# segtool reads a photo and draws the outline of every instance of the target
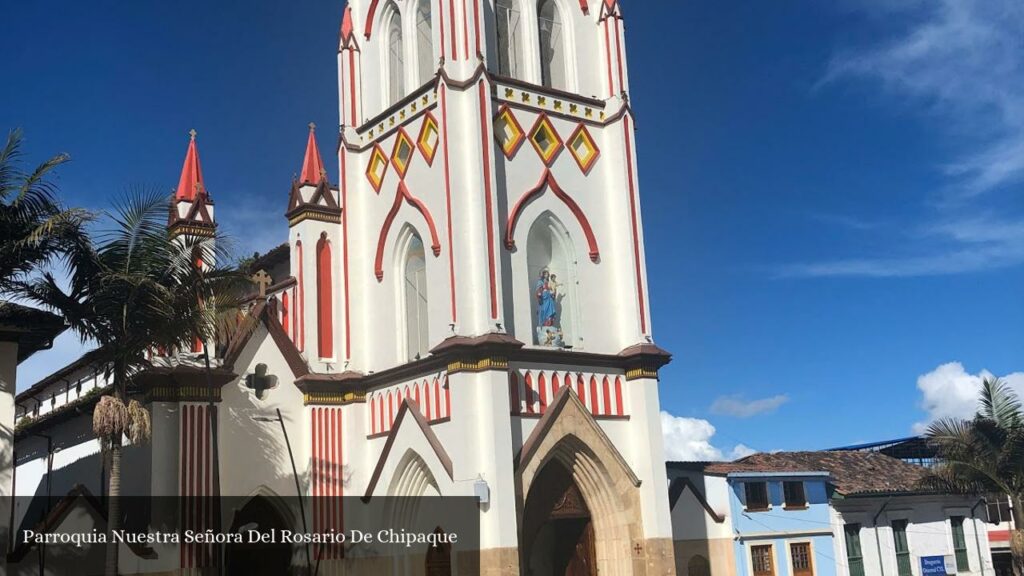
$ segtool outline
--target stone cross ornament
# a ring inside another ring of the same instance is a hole
[[[271,276],[265,271],[261,269],[250,278],[258,286],[260,298],[265,296],[268,288],[272,282]]]
[[[272,375],[267,375],[267,365],[262,363],[256,365],[254,373],[246,376],[246,387],[252,390],[257,398],[262,400],[266,391],[277,387],[277,377]]]

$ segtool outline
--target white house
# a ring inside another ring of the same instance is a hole
[[[918,482],[927,469],[877,452],[823,451],[757,454],[729,463],[668,463],[678,573],[699,576],[702,562],[690,563],[694,557],[705,553],[712,576],[929,576],[935,574],[994,576],[985,521],[983,498],[931,492],[919,489]],[[696,512],[705,522],[694,521]]]

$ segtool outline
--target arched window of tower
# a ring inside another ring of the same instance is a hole
[[[541,61],[541,79],[544,86],[549,88],[566,89],[565,52],[562,19],[556,0],[540,0],[538,4],[538,27],[539,49]]]
[[[331,265],[332,267],[331,246],[323,232],[316,246],[317,307],[318,354],[321,359],[329,359],[333,357],[333,341],[332,280]]]
[[[497,33],[498,73],[504,76],[522,79],[520,65],[522,50],[521,13],[517,4],[518,0],[497,0],[495,4],[496,29]]]
[[[436,61],[434,57],[431,6],[432,0],[418,0],[416,11],[416,35],[419,84],[426,83],[434,74]]]
[[[558,219],[551,212],[545,212],[532,224],[527,241],[527,262],[534,344],[545,346],[564,347],[580,347],[578,287],[575,252],[569,233]]]
[[[405,61],[401,15],[393,4],[388,26],[387,42],[388,50],[387,54],[388,60],[388,85],[389,105],[395,103],[405,95]]]
[[[404,255],[402,259],[402,299],[405,313],[406,357],[410,361],[424,357],[429,351],[428,293],[426,271],[426,260],[423,242],[418,234],[410,231],[407,236]]]

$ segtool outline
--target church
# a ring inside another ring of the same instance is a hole
[[[169,358],[153,358],[154,367],[136,377],[133,393],[152,413],[152,442],[125,449],[123,493],[165,496],[232,496],[243,504],[219,515],[220,530],[237,528],[256,516],[295,529],[298,522],[274,502],[300,494],[318,500],[307,521],[315,532],[343,525],[347,512],[334,496],[361,498],[443,496],[475,498],[479,533],[479,575],[673,575],[672,530],[659,415],[658,373],[671,357],[654,343],[648,292],[623,16],[619,0],[349,0],[338,38],[339,130],[309,129],[299,177],[280,186],[281,228],[252,233],[279,235],[283,244],[252,264],[257,286],[244,321],[226,346],[208,351],[213,365],[206,371],[201,348]],[[13,477],[17,502],[11,514],[10,573],[76,573],[70,559],[14,538],[18,530],[58,525],[71,506],[36,510],[28,497],[103,499],[108,479],[99,443],[91,434],[91,407],[110,384],[88,354],[17,395]],[[199,141],[193,131],[167,223],[173,232],[212,235],[216,231],[217,166],[200,166]],[[243,574],[231,560],[191,550],[124,544],[120,554],[121,574]],[[428,555],[375,574],[463,574],[458,560]],[[319,573],[345,574],[345,553],[328,552]],[[147,567],[147,554],[162,557],[160,572]]]

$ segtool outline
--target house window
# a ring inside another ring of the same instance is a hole
[[[950,518],[956,563],[958,572],[966,572],[970,570],[967,552],[966,540],[964,532],[964,517],[960,516],[954,516]]]
[[[514,78],[521,78],[520,62],[521,46],[521,15],[516,0],[496,0],[495,9],[498,49],[498,74]]]
[[[865,576],[864,565],[859,532],[861,527],[860,524],[846,524],[844,528],[845,542],[847,561],[850,576]]]
[[[807,507],[807,501],[804,488],[804,483],[799,481],[788,481],[783,483],[785,503],[785,507],[790,508],[803,508]]]
[[[813,570],[811,556],[810,543],[806,542],[790,543],[790,556],[792,567],[793,576],[813,576]]]
[[[774,576],[774,570],[772,554],[772,545],[757,545],[751,547],[751,561],[754,576]]]
[[[1011,518],[1010,511],[1010,502],[1008,496],[1001,494],[991,494],[986,497],[988,520],[990,524],[999,524],[1003,522],[1009,522]]]
[[[896,555],[898,572],[898,576],[912,576],[911,562],[906,530],[908,524],[907,520],[894,520],[891,525],[893,533],[894,543],[894,547]]]
[[[755,510],[757,511],[769,509],[769,505],[766,482],[744,482],[745,490],[746,510]]]
[[[542,80],[543,86],[550,88],[565,89],[565,73],[564,40],[562,36],[562,25],[561,16],[555,0],[541,0],[538,6],[538,18]]]

